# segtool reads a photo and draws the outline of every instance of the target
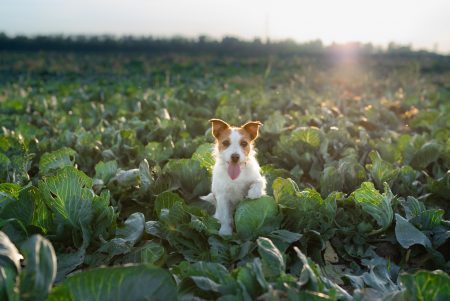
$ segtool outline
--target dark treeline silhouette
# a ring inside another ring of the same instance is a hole
[[[303,43],[298,43],[292,40],[262,42],[259,38],[252,41],[241,40],[234,37],[225,37],[220,40],[212,39],[206,36],[201,36],[195,39],[190,39],[182,37],[165,38],[143,37],[128,36],[118,37],[106,35],[100,36],[85,36],[81,35],[73,36],[54,35],[50,36],[18,36],[12,37],[0,32],[0,51],[32,51],[87,52],[139,52],[153,54],[179,53],[192,55],[203,54],[238,56],[283,55],[308,55],[319,56],[323,55],[344,56],[350,52],[362,55],[381,55],[438,56],[438,54],[422,50],[418,51],[412,50],[410,46],[398,45],[391,42],[386,49],[367,44],[357,43],[324,45],[320,40],[316,40]]]

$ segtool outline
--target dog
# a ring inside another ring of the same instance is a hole
[[[200,198],[213,203],[216,207],[214,217],[219,220],[221,226],[219,232],[220,235],[231,235],[233,226],[233,213],[236,206],[243,198],[255,199],[260,197],[266,193],[266,179],[260,174],[260,167],[255,157],[254,142],[258,136],[260,127],[262,123],[258,121],[250,121],[239,127],[231,126],[223,120],[217,119],[211,119],[212,133],[215,139],[215,144],[213,152],[215,159],[215,164],[213,169],[211,193]]]

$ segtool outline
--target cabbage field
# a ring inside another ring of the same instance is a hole
[[[317,56],[251,57],[194,55],[150,55],[127,53],[11,52],[0,52],[0,300],[385,300],[450,300],[450,139],[450,60],[448,56],[428,55],[374,55],[358,58]],[[219,222],[212,217],[215,208],[198,198],[210,192],[212,166],[210,118],[220,118],[238,126],[249,120],[259,120],[264,124],[256,144],[258,159],[268,183],[268,195],[255,200],[243,200],[235,211],[235,228],[232,236],[218,236]]]

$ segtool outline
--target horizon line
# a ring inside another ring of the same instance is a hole
[[[0,31],[0,35],[4,35],[8,38],[27,37],[27,38],[48,37],[63,37],[67,38],[74,37],[86,37],[90,38],[99,37],[118,39],[130,37],[137,38],[153,38],[161,40],[170,40],[180,38],[191,41],[195,41],[201,38],[205,38],[210,41],[220,41],[226,38],[234,38],[244,42],[252,42],[260,40],[262,44],[266,44],[269,42],[277,43],[284,42],[293,42],[298,45],[314,42],[320,42],[324,48],[335,46],[348,46],[352,45],[365,46],[371,46],[376,50],[384,51],[389,49],[389,45],[392,44],[399,48],[405,47],[416,52],[424,51],[448,56],[450,55],[450,51],[446,52],[438,49],[438,42],[435,43],[436,47],[416,47],[413,42],[405,43],[397,42],[394,40],[384,43],[376,43],[369,41],[365,41],[357,40],[341,42],[336,41],[326,42],[320,38],[305,40],[299,40],[291,37],[281,38],[277,38],[254,36],[253,38],[249,38],[235,34],[225,34],[220,36],[216,36],[205,34],[188,35],[184,34],[145,34],[131,33],[127,34],[121,33],[59,33],[55,32],[51,33],[16,33],[12,34],[5,31]]]

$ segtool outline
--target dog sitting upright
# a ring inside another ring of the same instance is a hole
[[[260,173],[260,167],[255,157],[255,153],[253,143],[258,136],[259,128],[262,124],[258,121],[252,121],[245,124],[240,127],[234,127],[219,119],[211,119],[212,127],[212,133],[215,138],[214,156],[216,161],[213,170],[211,194],[201,198],[216,205],[216,210],[214,216],[219,220],[221,225],[219,234],[224,235],[229,235],[232,233],[233,221],[233,212],[238,202],[245,198],[249,198],[253,199],[258,198],[265,194],[266,184],[266,180]]]

